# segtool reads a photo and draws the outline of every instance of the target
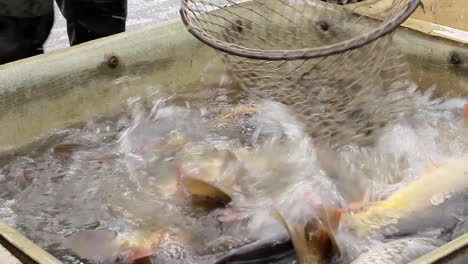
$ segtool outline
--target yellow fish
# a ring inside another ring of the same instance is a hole
[[[249,197],[255,194],[255,188],[249,185],[248,170],[268,170],[274,167],[274,161],[267,156],[263,155],[259,155],[259,150],[254,148],[239,148],[233,150],[227,151],[220,155],[216,154],[202,160],[193,162],[196,166],[191,168],[188,166],[179,166],[176,173],[179,186],[183,187],[188,193],[228,202],[232,199],[233,194],[238,190],[244,197]]]
[[[367,235],[373,235],[379,228],[395,225],[397,229],[401,221],[405,218],[421,217],[420,216],[428,217],[430,221],[437,221],[441,222],[443,217],[453,217],[442,212],[428,216],[430,211],[443,206],[448,206],[452,200],[464,193],[468,187],[468,158],[464,158],[453,161],[437,168],[428,157],[428,169],[419,178],[408,185],[400,189],[386,199],[369,203],[361,212],[356,213],[346,212],[341,215],[340,226],[344,225],[363,232]],[[418,224],[414,223],[416,229]]]
[[[237,164],[237,159],[233,153],[229,151],[227,151],[224,157],[220,156],[213,157],[196,162],[196,169],[192,171],[189,167],[179,166],[176,171],[176,181],[177,188],[176,193],[184,195],[181,197],[189,197],[193,205],[200,205],[207,208],[209,210],[226,207],[232,200],[232,196],[236,185],[236,181],[235,172],[230,169]]]

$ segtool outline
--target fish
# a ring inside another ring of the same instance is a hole
[[[249,196],[253,190],[247,186],[248,184],[246,177],[249,168],[262,169],[269,169],[272,165],[270,160],[257,156],[254,150],[246,148],[236,149],[225,151],[220,155],[216,154],[195,162],[195,169],[181,165],[177,167],[176,174],[177,184],[190,193],[213,198],[225,201],[232,200],[232,198],[238,190],[245,196]]]
[[[272,155],[270,145],[266,146],[252,147],[242,147],[224,151],[209,153],[211,154],[196,160],[190,158],[179,163],[175,173],[177,181],[180,187],[185,187],[189,192],[196,192],[201,195],[201,192],[211,192],[210,196],[216,193],[219,195],[231,197],[237,193],[247,197],[255,195],[257,188],[251,184],[251,180],[248,176],[258,172],[281,170],[284,166],[278,163],[278,158]],[[288,173],[289,171],[284,170],[280,173]],[[202,185],[206,190],[201,190]],[[218,191],[213,190],[217,187]]]
[[[178,166],[176,170],[177,188],[178,193],[182,193],[183,197],[189,197],[193,205],[194,204],[211,204],[213,205],[211,209],[226,207],[232,200],[233,192],[234,194],[235,179],[234,175],[226,175],[238,160],[232,152],[227,151],[222,161],[217,157],[210,159],[200,161],[197,165],[199,171],[195,173],[191,173],[182,166]]]
[[[468,209],[465,205],[467,200],[468,181],[466,181],[468,174],[468,159],[465,157],[450,162],[442,166],[436,166],[426,155],[427,163],[427,169],[420,177],[408,185],[401,188],[384,200],[370,202],[354,212],[346,211],[340,214],[339,221],[339,226],[344,228],[344,230],[354,230],[360,232],[361,235],[372,237],[378,235],[383,235],[387,236],[394,235],[403,230],[407,234],[419,231],[423,228],[437,227],[441,225],[446,221],[455,221],[457,213],[463,214]]]
[[[58,144],[53,147],[52,150],[55,154],[62,155],[70,155],[74,152],[82,150],[87,150],[91,148],[90,146],[84,144],[74,143],[65,143],[61,144]]]
[[[204,197],[221,202],[219,208],[224,207],[226,213],[218,218],[221,222],[230,222],[240,220],[246,217],[243,210],[230,204],[238,193],[246,199],[236,206],[244,206],[249,218],[249,206],[256,206],[250,203],[256,200],[248,200],[254,196],[258,195],[256,189],[259,185],[251,186],[248,176],[252,173],[260,173],[265,170],[270,171],[281,165],[275,164],[276,159],[272,159],[269,149],[240,148],[225,152],[222,162],[219,156],[211,157],[196,162],[198,170],[187,168],[178,169],[178,181],[182,189],[193,196]],[[273,239],[258,240],[231,251],[217,260],[221,263],[243,259],[248,259],[252,261],[258,261],[265,258],[270,249],[275,248],[283,252],[275,257],[281,257],[283,253],[291,256],[291,248],[287,249],[287,245],[293,247],[301,263],[322,263],[324,259],[331,257],[332,253],[337,251],[330,233],[325,231],[330,229],[319,229],[326,218],[322,216],[322,221],[313,218],[305,224],[293,223],[288,223],[279,212],[273,211],[273,217],[286,228],[289,235],[279,244],[275,246],[278,242]],[[292,170],[280,170],[281,173],[287,173]],[[328,210],[323,210],[318,214],[326,214]]]
[[[63,245],[67,248],[71,250],[80,257],[89,260],[99,262],[120,259],[125,259],[132,263],[136,261],[149,257],[153,254],[153,249],[157,248],[165,241],[170,239],[169,233],[163,231],[149,232],[145,230],[135,230],[130,232],[120,233],[109,230],[80,230],[64,240]]]
[[[226,254],[219,255],[213,262],[213,264],[236,263],[271,263],[286,259],[292,259],[295,257],[295,253],[293,245],[290,239],[283,239],[278,241],[266,240],[258,240],[253,242],[234,249],[230,251]]]
[[[232,152],[226,151],[221,154],[217,153],[209,153],[210,155],[200,158],[193,159],[191,155],[187,158],[182,157],[177,159],[173,168],[173,176],[163,180],[156,187],[159,196],[172,201],[181,206],[193,206],[211,211],[218,208],[223,208],[232,201],[232,197],[234,193],[235,182],[235,178],[230,171],[237,160]],[[153,191],[150,187],[148,191]]]
[[[297,223],[288,223],[287,221],[278,210],[272,209],[271,213],[272,217],[278,221],[287,231],[297,256],[298,263],[303,264],[308,264],[323,263],[326,253],[330,251],[326,244],[321,242],[325,241],[319,236],[324,235],[317,232],[313,232],[313,237],[310,236],[311,232],[310,233],[309,229],[317,229],[317,223],[309,221],[305,226]],[[328,238],[324,239],[327,240]]]
[[[187,192],[187,197],[189,197],[192,206],[204,207],[207,211],[211,211],[218,208],[224,208],[231,202],[232,198],[218,187],[205,181],[191,177],[184,177],[182,181],[183,187]]]
[[[362,254],[351,262],[351,264],[406,264],[442,246],[445,242],[441,240],[421,237],[412,237],[410,238],[406,238],[394,240],[380,244],[370,248],[368,251]]]
[[[181,165],[177,169],[176,174],[179,196],[191,198],[192,202],[195,200],[201,201],[202,204],[210,201],[219,204],[212,209],[225,208],[225,212],[220,215],[219,219],[222,221],[231,221],[240,220],[247,216],[243,212],[249,211],[254,205],[251,200],[254,196],[258,196],[258,190],[247,177],[256,171],[271,170],[274,166],[273,162],[268,155],[258,155],[257,149],[247,148],[239,148],[223,152],[225,155],[216,155],[197,161],[191,163],[195,165],[195,169]]]
[[[190,197],[192,202],[194,197],[198,198],[202,197],[213,201],[217,201],[219,206],[210,209],[224,208],[225,214],[221,214],[218,219],[221,222],[227,222],[238,221],[250,216],[243,214],[243,209],[249,210],[249,198],[255,194],[255,188],[250,186],[248,180],[244,177],[249,174],[248,169],[256,169],[263,170],[272,168],[271,160],[264,156],[258,155],[254,148],[240,148],[225,152],[224,156],[220,155],[196,162],[198,170],[180,167],[177,172],[177,181],[180,186],[180,190]],[[289,233],[289,237],[279,241],[272,239],[257,240],[223,254],[214,263],[226,263],[244,260],[254,263],[259,261],[290,257],[295,251],[303,263],[320,263],[321,255],[329,256],[324,252],[328,252],[330,243],[326,233],[320,233],[315,236],[309,230],[317,229],[318,223],[311,221],[305,226],[287,224],[281,214],[273,212],[273,216],[284,226]],[[246,202],[234,205],[231,204],[238,191],[246,198]],[[271,254],[273,250],[278,250],[277,254]]]

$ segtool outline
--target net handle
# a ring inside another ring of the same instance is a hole
[[[410,0],[406,8],[394,19],[386,23],[382,26],[364,35],[360,36],[344,41],[322,47],[292,50],[288,51],[284,50],[268,50],[252,49],[214,39],[208,35],[202,30],[192,26],[188,13],[188,0],[181,0],[180,16],[189,33],[205,44],[217,50],[233,55],[251,59],[268,60],[293,60],[317,58],[331,55],[359,48],[383,36],[392,32],[412,14],[420,4],[420,0]]]

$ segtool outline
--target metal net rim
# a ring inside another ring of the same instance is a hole
[[[383,25],[365,34],[347,40],[324,46],[311,48],[290,50],[272,50],[254,49],[241,46],[216,39],[212,37],[203,30],[193,25],[188,14],[188,0],[182,0],[181,7],[179,11],[182,21],[190,34],[191,34],[203,43],[219,51],[232,55],[251,59],[264,60],[271,60],[275,61],[282,60],[301,60],[310,59],[328,56],[340,53],[359,48],[374,41],[383,36],[391,33],[408,18],[416,9],[420,5],[420,0],[409,0],[406,8],[402,11],[393,19],[384,23]]]

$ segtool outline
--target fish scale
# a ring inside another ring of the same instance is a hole
[[[368,235],[383,234],[382,231],[392,231],[392,228],[386,228],[395,224],[396,230],[402,229],[405,232],[415,232],[432,227],[449,228],[455,224],[457,220],[457,215],[463,215],[467,213],[468,209],[465,204],[468,200],[468,183],[466,180],[466,174],[468,171],[468,159],[465,157],[436,168],[428,158],[428,169],[417,180],[406,186],[400,189],[386,199],[371,203],[368,209],[362,212],[355,214],[344,214],[341,219],[341,223],[343,230],[358,230],[363,234]],[[434,205],[433,197],[440,194],[443,198],[442,201],[438,201]],[[441,182],[437,179],[445,179]]]
[[[427,238],[406,238],[404,239],[394,240],[371,248],[356,259],[351,262],[351,264],[406,264],[419,257],[428,253],[444,244],[444,242],[439,240]]]

